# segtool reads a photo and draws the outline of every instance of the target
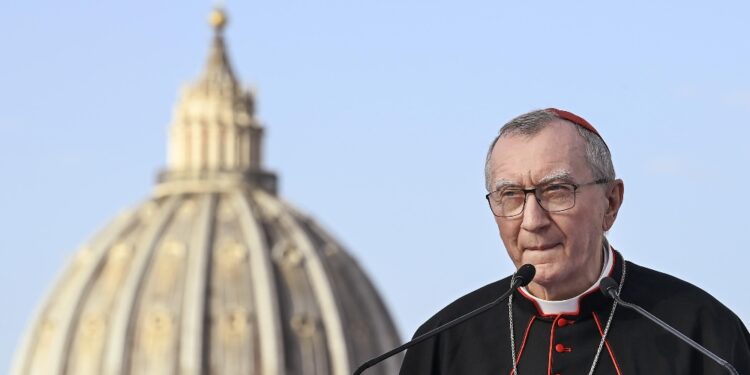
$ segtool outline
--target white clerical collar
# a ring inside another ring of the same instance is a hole
[[[557,301],[544,300],[534,296],[528,291],[526,287],[519,288],[520,292],[526,297],[535,301],[542,314],[547,315],[554,315],[565,314],[574,315],[578,314],[579,308],[579,301],[581,297],[599,287],[600,280],[609,275],[614,265],[614,255],[611,247],[606,240],[602,248],[604,260],[603,259],[604,266],[599,277],[594,284],[585,291],[576,296],[569,299]]]

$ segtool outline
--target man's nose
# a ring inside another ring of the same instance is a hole
[[[525,204],[521,226],[525,230],[531,232],[536,232],[548,226],[550,222],[549,214],[540,204],[533,193],[528,193],[525,197]]]

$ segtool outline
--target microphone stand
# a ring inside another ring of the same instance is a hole
[[[728,362],[707,349],[649,312],[637,305],[623,301],[619,296],[617,292],[617,282],[610,278],[606,278],[601,281],[601,289],[604,294],[611,297],[619,304],[623,306],[636,311],[661,327],[679,338],[720,365],[726,368],[732,375],[739,375],[736,369]],[[611,284],[608,280],[607,279],[611,280]]]

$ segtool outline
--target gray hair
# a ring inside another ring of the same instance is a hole
[[[505,136],[523,135],[524,136],[532,136],[537,134],[548,125],[552,122],[559,120],[565,121],[575,127],[578,132],[584,140],[586,147],[586,151],[585,156],[590,169],[595,179],[605,178],[609,180],[614,180],[616,176],[609,149],[601,137],[589,130],[574,124],[567,120],[560,117],[552,111],[546,110],[537,110],[518,116],[502,126],[498,134],[491,143],[486,157],[485,168],[485,183],[487,191],[491,191],[490,171],[491,167],[491,155],[493,150],[499,139]]]

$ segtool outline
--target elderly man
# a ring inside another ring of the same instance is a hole
[[[532,111],[505,124],[489,148],[486,165],[487,200],[494,216],[504,245],[514,265],[532,264],[537,268],[533,282],[511,294],[509,300],[410,349],[404,359],[400,374],[464,374],[469,375],[538,374],[726,374],[725,369],[634,311],[625,309],[598,291],[599,281],[608,276],[618,281],[622,300],[636,303],[734,365],[740,373],[750,374],[750,335],[739,318],[707,293],[683,280],[630,263],[606,241],[605,233],[613,226],[623,200],[624,184],[615,175],[608,147],[594,127],[577,115],[556,109]],[[494,300],[510,287],[509,277],[469,293],[440,311],[418,329],[417,336]]]

